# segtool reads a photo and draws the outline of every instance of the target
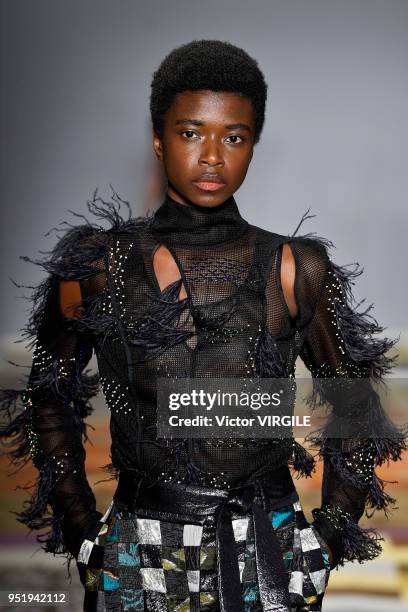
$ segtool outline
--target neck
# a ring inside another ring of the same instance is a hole
[[[167,241],[175,244],[208,245],[221,243],[237,238],[247,230],[248,224],[241,216],[233,195],[216,207],[203,207],[190,201],[186,204],[179,203],[166,193],[165,198],[153,217],[150,227],[151,231],[160,237],[165,237]]]

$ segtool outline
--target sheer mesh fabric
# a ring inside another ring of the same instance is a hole
[[[352,359],[344,343],[336,316],[334,302],[345,299],[336,283],[332,282],[332,272],[321,258],[311,251],[305,253],[298,243],[293,245],[297,263],[302,262],[307,266],[307,281],[298,285],[299,303],[304,303],[307,295],[312,295],[315,306],[314,314],[303,343],[300,355],[313,377],[337,378],[341,376],[348,378],[368,376],[366,368]],[[323,452],[324,468],[322,495],[322,505],[336,506],[350,513],[356,523],[361,517],[365,508],[365,489],[355,485],[342,474],[338,473],[332,463],[325,458]],[[349,459],[352,455],[350,446],[362,443],[334,438],[327,442]],[[364,469],[366,473],[371,474],[374,468],[373,462],[367,466],[367,453],[355,456],[354,471]],[[342,411],[342,404],[336,401],[336,395],[330,398],[333,411]]]
[[[156,439],[156,380],[157,376],[211,378],[246,376],[255,373],[254,355],[259,329],[266,311],[263,289],[266,260],[271,257],[271,238],[259,235],[242,221],[241,237],[216,244],[179,244],[184,238],[162,232],[164,224],[156,222],[137,244],[128,237],[121,238],[120,253],[128,253],[115,280],[120,298],[119,318],[123,314],[122,335],[127,345],[127,353],[123,352],[123,343],[107,338],[104,353],[99,358],[99,370],[107,385],[119,384],[124,406],[137,405],[141,420],[125,418],[119,409],[113,426],[117,435],[125,439],[128,455],[139,432],[141,463],[139,467],[155,478],[174,479],[185,482],[210,483],[219,486],[232,485],[254,473],[270,470],[282,457],[282,448],[278,454],[275,441],[224,439],[176,440]],[[161,291],[154,273],[153,256],[160,244],[165,244],[179,267],[180,278]],[[133,381],[133,399],[127,386],[128,372]],[[181,282],[185,288],[188,298],[179,300]],[[243,452],[247,453],[246,467],[242,465]],[[125,378],[118,379],[118,373],[127,371]],[[127,465],[134,465],[136,457],[132,456]],[[122,451],[112,448],[113,457]],[[121,368],[114,365],[113,360],[120,362]],[[128,317],[125,313],[132,313],[132,322]],[[140,261],[145,269],[140,272]],[[104,308],[115,308],[115,303]],[[285,450],[290,453],[290,443]]]

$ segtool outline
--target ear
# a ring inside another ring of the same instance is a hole
[[[155,131],[153,128],[153,134],[152,132],[153,138],[153,147],[155,154],[159,161],[163,162],[163,144],[161,139]]]

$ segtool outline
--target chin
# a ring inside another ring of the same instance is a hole
[[[214,207],[222,203],[229,198],[232,194],[228,192],[227,194],[221,193],[221,189],[220,192],[205,192],[198,194],[194,193],[189,197],[190,201],[200,206],[207,207]]]

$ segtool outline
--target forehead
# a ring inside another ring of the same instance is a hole
[[[247,97],[231,92],[219,92],[207,90],[202,90],[198,91],[186,91],[176,94],[172,104],[165,116],[172,122],[184,118],[200,120],[204,122],[217,121],[236,123],[243,122],[255,124],[255,112],[252,103]]]

